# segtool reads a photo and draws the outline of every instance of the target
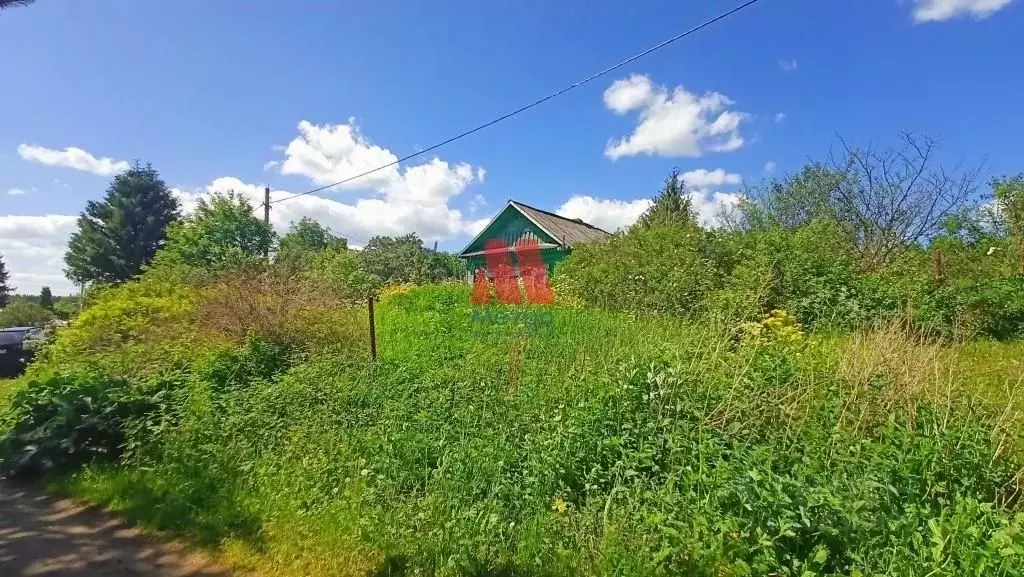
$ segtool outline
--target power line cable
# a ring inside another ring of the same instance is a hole
[[[274,204],[321,191],[353,181],[396,165],[429,152],[473,134],[535,107],[603,76],[713,24],[757,3],[761,0],[748,0],[742,4],[630,57],[531,103],[523,106],[485,123],[416,152],[364,172],[324,186],[273,201],[269,204]]]
[[[339,231],[341,238],[343,238],[347,241],[351,240],[360,243],[365,246],[369,241],[349,235],[345,235],[343,232]]]

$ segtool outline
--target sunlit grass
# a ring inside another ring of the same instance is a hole
[[[377,308],[378,363],[370,363],[363,349],[280,361],[272,350],[252,343],[226,361],[201,361],[173,400],[167,428],[145,433],[147,446],[122,467],[91,467],[65,482],[64,490],[116,509],[148,526],[183,534],[274,574],[599,575],[924,574],[1017,574],[1024,566],[1013,548],[1024,546],[1015,486],[1021,343],[941,344],[891,329],[746,342],[734,328],[711,321],[635,316],[589,309],[532,309],[506,318],[474,316],[467,287],[421,287],[386,296]],[[234,384],[238,371],[275,367]],[[531,324],[529,313],[546,320]]]

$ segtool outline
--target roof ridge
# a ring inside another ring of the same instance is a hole
[[[603,232],[610,235],[610,233],[581,219],[568,218],[546,210],[535,207],[510,198],[509,203],[518,205],[556,218],[579,225],[583,225],[590,228]]]

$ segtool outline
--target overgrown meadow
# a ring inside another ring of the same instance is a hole
[[[4,451],[27,467],[47,468],[57,484],[69,493],[110,506],[145,524],[220,547],[242,565],[295,574],[573,575],[616,574],[764,575],[1017,574],[1024,566],[1024,516],[1019,511],[1019,419],[1015,389],[1021,374],[1020,361],[990,368],[985,355],[1021,359],[1020,344],[947,345],[915,339],[896,326],[841,336],[808,335],[770,317],[753,338],[719,325],[556,307],[550,324],[474,322],[467,286],[400,287],[385,292],[378,307],[379,361],[367,361],[365,309],[338,308],[330,322],[329,353],[297,350],[288,340],[210,332],[208,342],[194,341],[190,331],[167,335],[167,325],[211,321],[179,310],[189,299],[144,282],[97,303],[57,338],[46,364],[17,385]],[[89,332],[104,307],[116,308],[127,330],[145,315],[162,320],[161,335],[115,346]],[[35,454],[15,453],[20,424],[40,424],[53,443],[71,438],[81,453],[66,454],[32,429]],[[61,356],[98,344],[108,350],[83,362]]]
[[[757,575],[1024,575],[1022,380],[1024,376],[1024,298],[1017,239],[1002,229],[953,227],[926,243],[912,242],[880,260],[874,244],[858,245],[838,220],[812,215],[807,222],[750,224],[770,203],[748,208],[747,226],[731,229],[703,230],[679,191],[666,190],[637,226],[605,243],[575,251],[554,275],[555,305],[472,306],[467,284],[428,278],[439,255],[399,239],[357,252],[326,242],[300,250],[282,238],[274,262],[263,261],[260,250],[222,250],[197,227],[175,235],[140,278],[89,292],[84,310],[0,397],[0,461],[7,475],[41,480],[57,490],[109,507],[141,523],[215,549],[241,568],[282,575],[687,575],[719,577]],[[370,361],[365,294],[376,293],[377,361]],[[249,220],[252,208],[228,196],[221,207]]]

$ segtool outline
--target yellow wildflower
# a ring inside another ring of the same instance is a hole
[[[763,315],[763,320],[759,322],[744,323],[738,328],[743,341],[749,343],[762,343],[770,341],[796,342],[802,340],[805,336],[802,326],[785,309],[776,309],[767,314]]]
[[[560,514],[566,513],[567,509],[567,503],[560,497],[553,501],[551,506],[552,510]]]

